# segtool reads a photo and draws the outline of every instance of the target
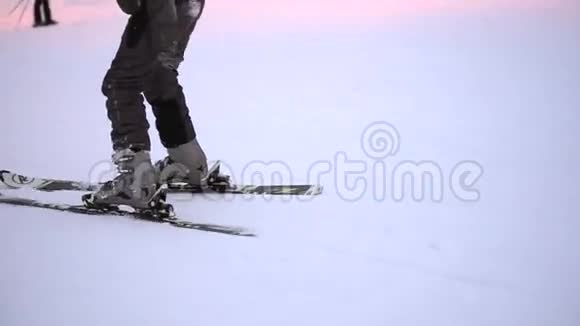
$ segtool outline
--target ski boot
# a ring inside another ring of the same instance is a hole
[[[123,208],[128,206],[144,218],[155,219],[160,219],[174,216],[173,211],[173,207],[169,204],[165,203],[166,197],[166,186],[159,186],[155,170],[151,163],[149,152],[145,151],[134,151],[131,149],[125,149],[116,152],[112,158],[117,167],[119,173],[117,177],[105,183],[96,192],[87,194],[82,197],[83,202],[86,207],[105,210],[124,210]]]
[[[194,192],[200,192],[217,183],[222,185],[229,184],[229,177],[225,176],[219,175],[219,161],[209,169],[208,168],[206,156],[196,139],[192,141],[174,148],[167,148],[168,156],[155,164],[155,168],[160,178],[160,183],[168,185],[170,189],[190,190]]]
[[[168,155],[165,159],[156,164],[156,168],[159,173],[161,183],[178,182],[184,182],[196,187],[203,187],[203,179],[207,173],[207,159],[205,153],[195,138],[194,140],[176,147],[167,149]]]

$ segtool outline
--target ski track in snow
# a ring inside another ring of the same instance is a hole
[[[311,200],[233,196],[170,196],[179,217],[193,221],[247,227],[258,234],[258,238],[241,238],[171,227],[122,217],[87,216],[0,205],[0,325],[7,325],[265,325],[579,325],[580,292],[579,211],[577,184],[580,180],[579,119],[580,26],[576,18],[550,11],[542,13],[440,15],[348,28],[272,33],[219,32],[208,28],[217,17],[207,16],[194,35],[180,74],[200,140],[210,158],[224,160],[237,182],[251,175],[248,163],[279,161],[292,169],[291,182],[308,183],[309,167],[316,162],[330,164],[330,171],[319,178],[325,193]],[[0,167],[27,175],[86,180],[105,171],[110,154],[109,131],[100,84],[118,41],[124,21],[114,18],[105,26],[92,23],[58,26],[48,29],[0,34],[0,60],[5,77],[0,83],[4,100],[0,132]],[[399,152],[386,160],[389,173],[400,162],[436,162],[444,174],[442,202],[393,200],[391,182],[384,200],[373,199],[373,187],[382,181],[371,172],[374,161],[361,148],[362,131],[375,121],[388,121],[400,134]],[[450,189],[450,173],[458,161],[478,161],[484,172],[477,184],[481,197],[476,203],[459,201]],[[337,160],[339,152],[367,167],[363,175],[369,187],[358,200],[347,200],[354,178],[345,187]],[[80,203],[80,192],[9,191],[14,194],[49,202]],[[152,127],[153,155],[157,160],[165,154]]]

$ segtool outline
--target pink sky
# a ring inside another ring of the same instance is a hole
[[[578,8],[579,0],[419,0],[246,0],[242,1],[220,0],[209,0],[207,6],[207,15],[212,15],[211,21],[225,28],[239,29],[261,27],[291,26],[296,24],[317,25],[349,22],[359,24],[380,22],[386,18],[392,19],[403,18],[415,15],[466,12],[525,10],[532,10]],[[85,21],[93,21],[109,17],[122,16],[113,0],[51,0],[55,18],[63,23],[75,23]],[[18,19],[18,12],[10,17],[0,19],[0,28],[14,28]],[[18,0],[2,0],[0,7],[1,13],[7,13]],[[30,6],[22,21],[24,27],[29,26],[33,20]]]

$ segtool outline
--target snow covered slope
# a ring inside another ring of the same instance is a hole
[[[384,24],[342,24],[292,31],[246,33],[232,29],[211,29],[220,18],[208,12],[193,39],[180,73],[199,137],[210,158],[224,160],[236,182],[251,182],[255,172],[263,171],[264,182],[278,182],[272,175],[279,171],[285,181],[323,183],[326,192],[312,200],[255,197],[177,196],[172,198],[179,216],[196,221],[247,226],[259,234],[258,238],[239,238],[173,228],[116,217],[95,217],[0,206],[0,326],[39,325],[377,325],[578,325],[580,296],[580,206],[578,202],[580,95],[580,26],[576,17],[552,11],[509,14],[494,12],[414,17]],[[107,171],[110,152],[109,132],[100,85],[125,22],[121,18],[37,30],[0,33],[1,94],[0,167],[26,174],[92,181]],[[19,194],[50,201],[79,203],[79,192]],[[154,158],[165,155],[152,128]],[[415,175],[415,187],[403,182],[405,175]],[[435,181],[420,183],[421,169]]]

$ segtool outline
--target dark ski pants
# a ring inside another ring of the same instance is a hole
[[[147,22],[151,18],[144,12],[133,15],[127,23],[120,45],[102,84],[102,91],[106,98],[107,113],[112,129],[110,136],[114,150],[129,148],[140,150],[150,150],[151,145],[148,131],[150,126],[147,120],[144,99],[151,105],[155,120],[155,124],[162,144],[167,148],[173,148],[191,141],[196,138],[196,134],[189,113],[182,87],[178,80],[177,66],[181,63],[190,37],[203,10],[204,0],[176,0],[178,23],[178,47],[174,58],[164,58],[171,61],[170,65],[164,64],[155,52],[151,30],[153,26]]]

